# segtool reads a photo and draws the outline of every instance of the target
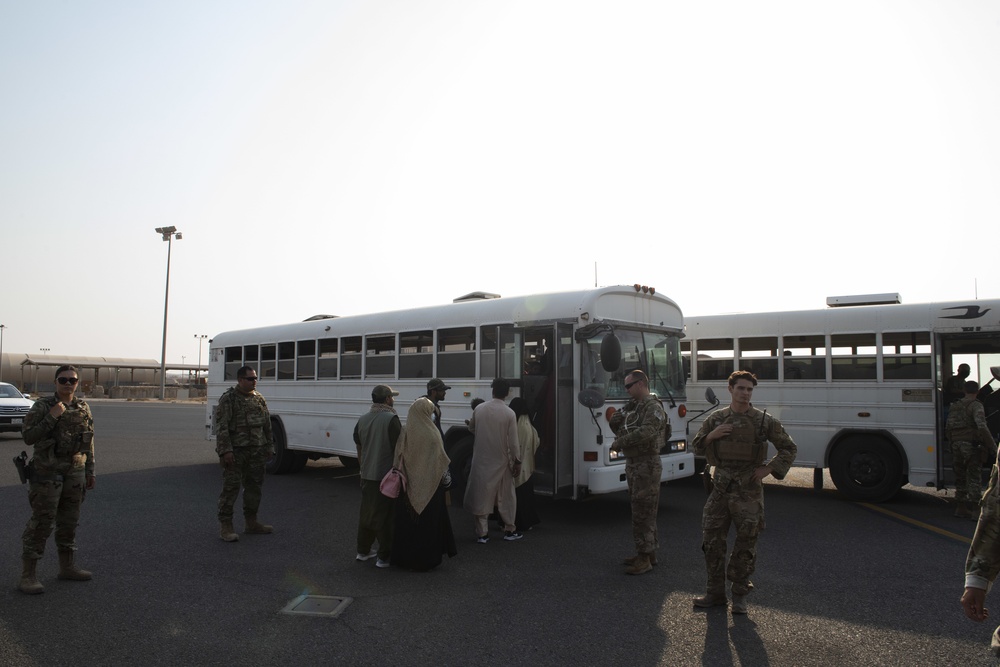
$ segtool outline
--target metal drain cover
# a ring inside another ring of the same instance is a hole
[[[335,618],[339,616],[354,599],[349,597],[325,596],[303,594],[292,600],[280,613]]]

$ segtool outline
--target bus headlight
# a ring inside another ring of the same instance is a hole
[[[686,451],[686,440],[678,440],[676,441],[671,441],[666,443],[661,450],[661,454],[666,454],[682,452]]]

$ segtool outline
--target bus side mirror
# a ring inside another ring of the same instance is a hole
[[[591,410],[598,409],[604,405],[605,399],[601,393],[592,389],[584,389],[579,392],[578,397],[578,402]]]
[[[707,387],[705,393],[705,400],[714,405],[718,405],[720,401],[719,400],[711,387]]]
[[[991,368],[990,366],[990,371],[994,379],[1000,381],[1000,366],[992,366]]]
[[[605,335],[602,340],[600,349],[601,359],[601,365],[606,372],[612,373],[618,370],[621,363],[621,343],[617,336],[612,332]]]

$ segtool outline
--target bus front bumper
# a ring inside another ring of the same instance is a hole
[[[588,481],[587,486],[590,493],[595,494],[610,493],[627,490],[627,484],[624,464],[620,465],[593,467],[588,469]],[[695,472],[694,457],[693,453],[677,453],[660,456],[662,465],[661,482],[692,476]]]

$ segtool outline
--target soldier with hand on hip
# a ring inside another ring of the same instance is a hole
[[[729,376],[728,387],[732,399],[730,406],[709,415],[692,442],[693,451],[715,467],[712,490],[702,513],[703,545],[708,576],[706,595],[693,599],[696,608],[727,605],[725,585],[727,577],[731,583],[732,614],[746,614],[746,597],[753,588],[750,578],[756,567],[756,545],[759,533],[764,527],[763,479],[772,475],[778,479],[784,478],[795,459],[798,448],[777,419],[753,407],[750,400],[758,379],[749,371],[736,371]],[[727,542],[730,526],[735,524],[736,537],[727,567],[726,559]],[[764,464],[769,440],[778,452],[771,460]]]

